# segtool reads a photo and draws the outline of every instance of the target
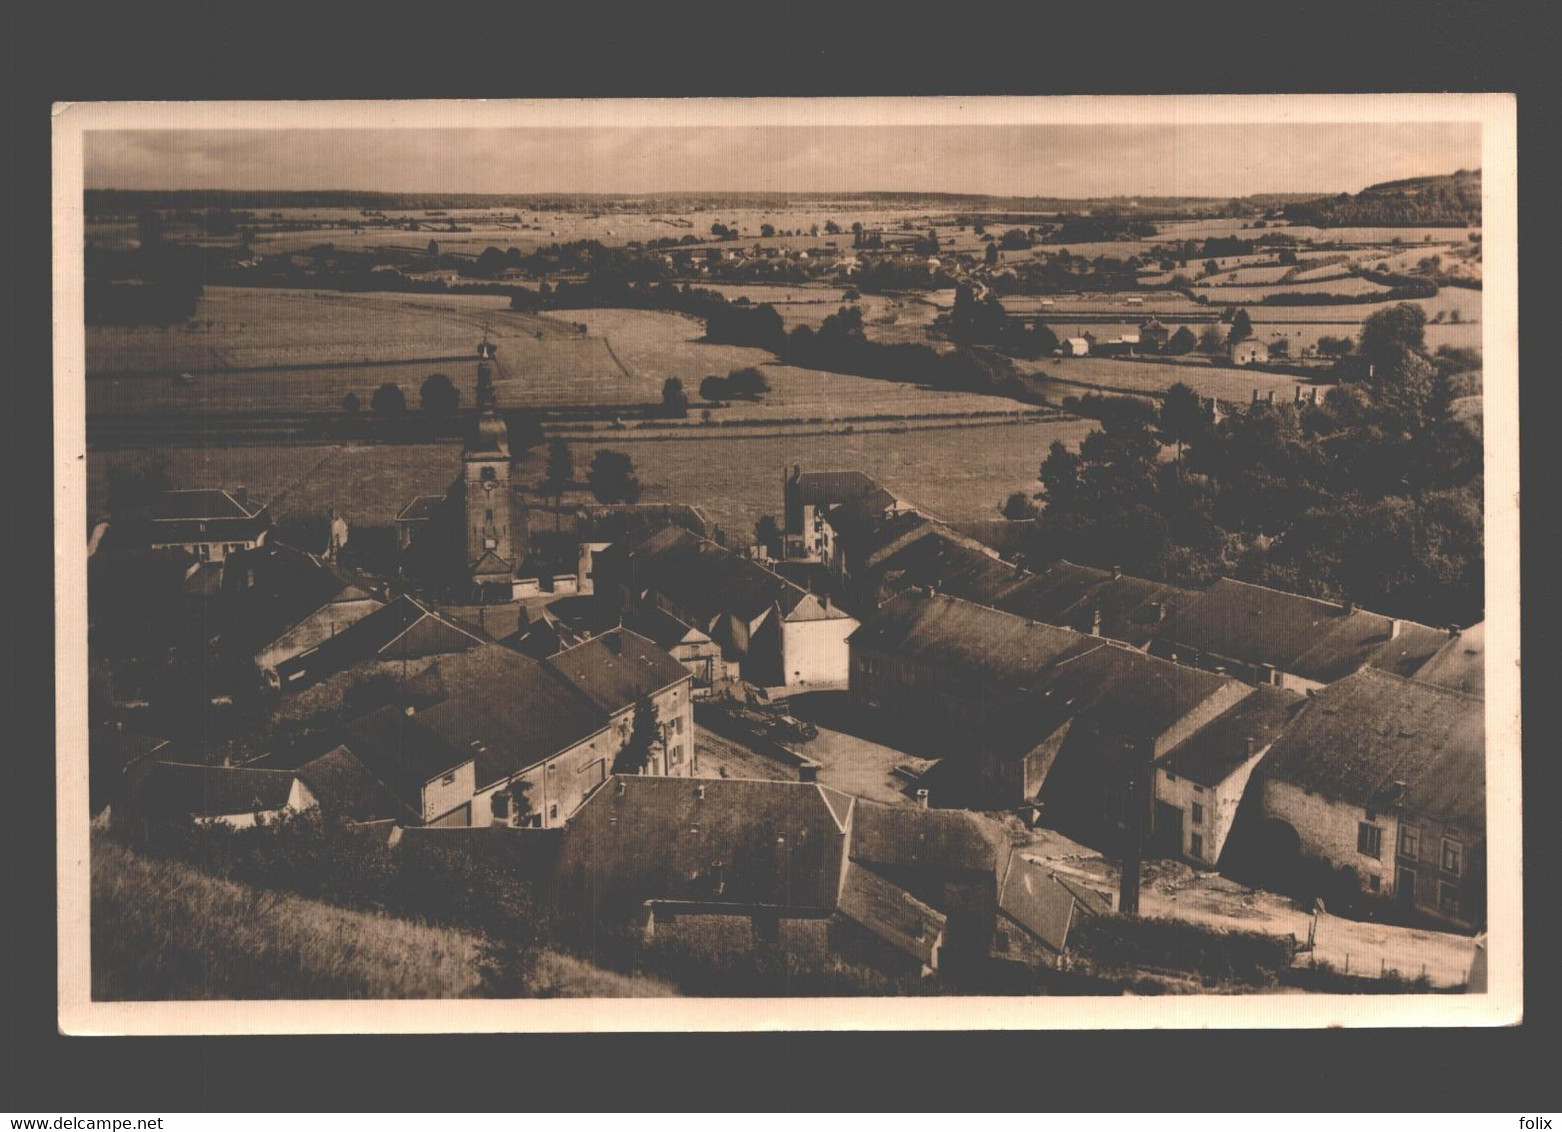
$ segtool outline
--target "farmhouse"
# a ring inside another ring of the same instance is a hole
[[[904,510],[904,504],[869,475],[855,470],[802,472],[800,465],[796,465],[784,478],[784,550],[785,559],[819,562],[832,567],[835,556],[835,530],[830,521],[833,509],[850,506],[854,515],[883,517]]]
[[[1485,765],[1484,706],[1481,698],[1366,667],[1318,692],[1283,732],[1259,767],[1262,824],[1255,838],[1255,854],[1276,879],[1293,884],[1311,873],[1313,889],[1348,906],[1362,897],[1393,901],[1400,907],[1464,928],[1481,927],[1485,920]]]
[[[943,738],[975,762],[982,794],[993,806],[1041,805],[1087,837],[1122,819],[1126,784],[1149,760],[1162,755],[1251,691],[1234,680],[1166,663],[1125,646],[947,596],[924,591],[904,593],[887,604],[852,637],[852,699],[859,707],[882,711],[900,725]]]
[[[596,555],[598,596],[610,614],[633,620],[648,609],[658,609],[705,634],[720,645],[725,655],[740,662],[744,679],[761,686],[816,689],[844,687],[848,673],[846,640],[858,623],[826,597],[809,592],[760,565],[677,527],[666,527],[639,538],[626,540]]]
[[[1237,365],[1249,365],[1269,361],[1270,352],[1267,345],[1254,339],[1246,339],[1239,342],[1231,344],[1228,351],[1228,355],[1232,364]]]
[[[589,909],[592,931],[616,920],[639,922],[648,935],[659,937],[695,930],[741,951],[764,939],[792,948],[824,948],[871,955],[875,965],[928,973],[941,967],[945,955],[984,954],[990,944],[999,871],[1008,865],[1008,842],[993,822],[970,814],[874,805],[813,783],[725,779],[681,779],[615,776],[583,805],[563,833],[555,889],[561,908]]]
[[[343,725],[339,746],[300,767],[296,774],[320,792],[322,806],[355,820],[366,821],[395,818],[436,825],[470,825],[470,802],[474,792],[474,751],[457,747],[392,704]]]
[[[237,553],[227,561],[223,583],[222,637],[231,646],[254,656],[256,665],[271,686],[281,686],[278,667],[324,643],[387,604],[368,584],[352,581],[320,558],[274,541],[254,550]]]
[[[1414,675],[1450,638],[1446,631],[1361,610],[1351,603],[1340,604],[1223,578],[1173,611],[1150,650],[1182,663],[1226,672],[1253,683],[1274,684],[1303,691],[1323,686],[1366,666],[1406,676]]]
[[[219,489],[178,489],[163,491],[153,505],[150,542],[152,549],[181,549],[203,562],[223,562],[228,555],[260,546],[265,542],[271,523],[268,508],[249,499],[246,487],[238,487],[230,491]]]
[[[707,634],[658,608],[648,608],[635,615],[632,628],[684,665],[693,678],[693,695],[698,698],[739,678],[738,665],[725,659],[719,645]]]
[[[1171,335],[1170,329],[1153,316],[1149,320],[1141,324],[1139,328],[1139,341],[1141,349],[1145,352],[1164,352],[1169,342]]]
[[[135,820],[179,821],[187,820],[199,825],[219,824],[241,829],[315,807],[317,801],[307,786],[291,771],[145,760],[129,769],[126,776],[126,812]]]
[[[1059,347],[1059,353],[1064,357],[1079,357],[1088,355],[1090,351],[1090,341],[1083,337],[1071,337],[1061,340]]]
[[[1120,641],[1141,649],[1146,648],[1172,614],[1198,597],[1197,591],[1126,575],[1119,568],[1101,569],[1060,560],[1041,573],[1027,577],[992,603],[1005,612]]]
[[[693,726],[687,670],[633,632],[616,630],[540,662],[495,645],[436,662],[407,686],[407,695],[417,709],[413,719],[453,747],[476,754],[468,823],[481,825],[494,821],[551,828],[562,824],[587,795],[611,773],[615,759],[630,738],[635,707],[644,700],[656,708],[658,732],[648,759],[647,774],[693,774]],[[521,782],[523,798],[511,787]]]
[[[1251,776],[1282,731],[1307,700],[1301,692],[1264,685],[1247,696],[1161,758],[1156,767],[1153,847],[1156,855],[1180,858],[1208,870],[1218,865]]]

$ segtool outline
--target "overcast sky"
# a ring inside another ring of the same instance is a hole
[[[1354,192],[1373,182],[1480,167],[1480,128],[1474,123],[1116,125],[701,126],[430,129],[93,130],[86,134],[85,181],[87,188],[318,189],[490,193],[732,191],[934,191],[1068,197],[1163,195],[1234,196],[1265,192]]]

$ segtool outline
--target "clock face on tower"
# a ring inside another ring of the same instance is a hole
[[[489,492],[493,491],[497,486],[497,482],[491,479],[483,482],[483,489]]]

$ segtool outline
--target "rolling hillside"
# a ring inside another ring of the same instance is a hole
[[[92,992],[94,999],[111,1001],[309,998],[433,998],[480,997],[484,992],[478,968],[479,936],[266,891],[212,877],[187,864],[142,858],[114,841],[94,838],[91,869],[92,919]],[[569,955],[543,952],[531,984],[535,995],[554,997],[663,997],[676,993],[658,980],[614,974]]]
[[[1479,170],[1461,170],[1451,175],[1416,178],[1372,185],[1357,194],[1342,194],[1284,206],[1285,217],[1294,223],[1330,227],[1355,226],[1461,226],[1481,223],[1481,175]]]

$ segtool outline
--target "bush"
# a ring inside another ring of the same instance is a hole
[[[1092,916],[1083,921],[1070,939],[1073,948],[1098,968],[1113,970],[1155,967],[1184,971],[1215,979],[1267,986],[1275,983],[1278,971],[1289,966],[1295,941],[1255,932],[1218,931],[1180,920],[1115,916]]]

